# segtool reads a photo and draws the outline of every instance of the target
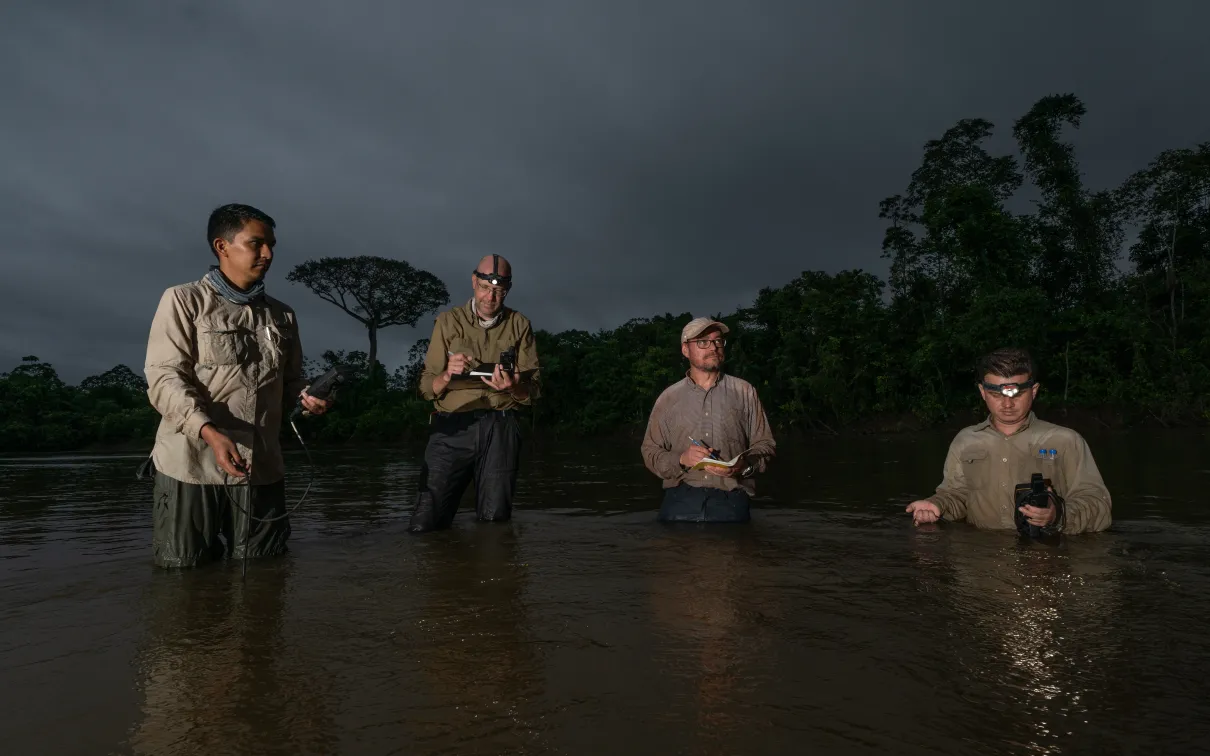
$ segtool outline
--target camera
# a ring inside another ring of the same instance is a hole
[[[1062,498],[1048,490],[1052,483],[1040,473],[1033,473],[1030,482],[1017,484],[1014,490],[1014,521],[1018,532],[1023,538],[1038,539],[1051,538],[1056,534],[1052,528],[1062,521]],[[1055,518],[1050,527],[1041,527],[1031,524],[1020,510],[1021,506],[1031,506],[1043,509],[1054,506],[1057,510]]]
[[[509,349],[502,352],[499,359],[499,365],[502,372],[510,374],[516,372],[516,354],[515,349],[510,347]]]

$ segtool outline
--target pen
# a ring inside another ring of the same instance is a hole
[[[706,447],[706,445],[698,441],[690,436],[689,439],[693,445]],[[709,458],[717,460],[719,459],[716,454],[712,451],[708,456]]]

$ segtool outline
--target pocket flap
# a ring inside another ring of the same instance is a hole
[[[198,338],[198,362],[204,365],[229,365],[238,363],[241,337],[241,331],[233,329],[208,329],[199,331]]]
[[[988,453],[986,449],[975,447],[972,447],[961,450],[959,457],[964,464],[973,464],[984,460],[988,457]]]

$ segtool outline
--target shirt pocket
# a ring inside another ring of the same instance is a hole
[[[198,361],[201,366],[214,366],[237,365],[241,363],[241,356],[245,353],[244,344],[245,339],[243,332],[238,329],[214,326],[199,328],[198,349]]]
[[[1031,460],[1036,468],[1043,470],[1048,470],[1053,469],[1060,455],[1056,448],[1046,443],[1036,443],[1029,446],[1029,452]],[[1052,459],[1049,453],[1052,448],[1055,448],[1055,457]]]
[[[268,361],[279,367],[288,363],[298,346],[297,329],[293,322],[284,317],[273,319],[272,324],[268,326]]]
[[[1057,449],[1056,445],[1043,443],[1030,445],[1030,473],[1039,472],[1059,493],[1063,485],[1060,464],[1060,460],[1063,456]],[[1049,452],[1053,447],[1057,451],[1053,459]]]
[[[970,488],[977,488],[988,482],[989,473],[988,450],[980,448],[968,448],[960,451],[959,458],[965,478]]]

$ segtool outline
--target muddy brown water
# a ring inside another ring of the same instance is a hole
[[[312,497],[295,518],[289,556],[251,563],[243,584],[236,564],[170,574],[149,565],[150,485],[133,480],[136,456],[76,455],[0,458],[0,751],[6,754],[904,754],[1189,754],[1210,752],[1210,515],[1205,431],[1133,432],[1088,437],[1115,500],[1113,529],[1051,547],[1022,547],[1014,536],[950,524],[912,528],[903,504],[936,486],[948,434],[781,441],[779,461],[760,482],[751,523],[737,526],[661,525],[654,521],[659,483],[642,468],[635,448],[615,443],[537,442],[527,450],[514,520],[506,524],[478,524],[465,506],[451,531],[418,537],[404,533],[420,459],[411,451],[318,452]],[[289,491],[296,497],[307,480],[304,459],[292,453]]]

